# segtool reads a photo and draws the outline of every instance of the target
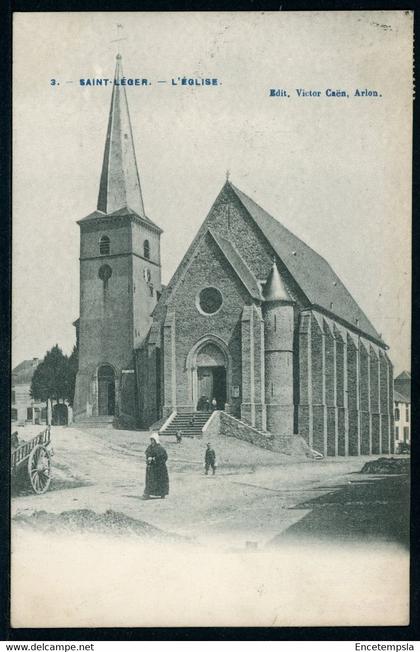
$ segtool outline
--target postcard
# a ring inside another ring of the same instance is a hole
[[[413,75],[413,12],[406,11],[280,12],[120,12],[14,13],[13,60],[13,254],[11,464],[11,626],[17,628],[98,627],[184,627],[387,626],[409,624],[409,515],[411,415],[411,187]]]

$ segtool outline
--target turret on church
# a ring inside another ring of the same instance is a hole
[[[138,421],[137,391],[134,367],[134,350],[147,335],[152,321],[152,313],[161,291],[160,237],[162,232],[145,214],[125,86],[118,84],[123,75],[121,55],[117,57],[96,211],[78,221],[80,228],[80,311],[79,334],[79,371],[77,375],[74,408],[76,421],[87,420],[112,421],[116,417],[124,424],[134,426]]]
[[[185,434],[201,434],[203,425],[209,420],[211,407],[221,412],[220,422],[247,431],[249,436],[271,437],[280,445],[298,433],[312,449],[330,456],[389,453],[394,451],[393,422],[393,368],[381,336],[326,261],[227,179],[171,280],[161,291],[160,229],[145,215],[125,89],[116,83],[113,87],[97,210],[80,221],[80,287],[79,362],[74,409],[76,421],[102,419],[143,428],[160,427],[162,437],[181,427]],[[115,80],[121,79],[121,57],[117,57]]]
[[[264,360],[265,368],[265,391],[267,422],[267,430],[273,433],[287,435],[294,431],[294,400],[293,396],[294,366],[293,354],[294,348],[295,316],[295,302],[289,294],[278,270],[275,259],[271,271],[264,288],[264,299],[263,310],[265,329],[265,356]]]

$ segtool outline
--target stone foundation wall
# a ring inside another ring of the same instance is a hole
[[[264,449],[273,450],[275,441],[274,436],[268,433],[266,434],[259,431],[252,427],[248,424],[233,417],[224,412],[220,411],[215,413],[209,425],[203,434],[204,437],[208,437],[220,435],[231,437],[244,441]]]

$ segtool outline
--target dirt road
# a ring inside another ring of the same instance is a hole
[[[12,622],[15,627],[129,626],[293,626],[406,624],[408,616],[409,555],[394,531],[408,532],[407,496],[408,477],[380,478],[359,474],[365,458],[352,458],[312,462],[270,453],[235,440],[217,438],[213,442],[219,462],[216,477],[203,475],[204,441],[186,440],[180,446],[164,440],[169,457],[170,493],[166,500],[142,501],[145,468],[144,455],[150,433],[108,430],[84,432],[75,428],[52,428],[54,477],[50,491],[44,495],[18,495],[12,499]],[[28,428],[22,436],[32,436]]]
[[[84,431],[71,427],[54,427],[52,431],[53,455],[53,482],[49,492],[40,496],[29,494],[15,496],[12,501],[12,516],[29,514],[35,510],[56,514],[66,511],[86,509],[101,513],[111,510],[146,522],[163,530],[192,538],[199,543],[215,543],[220,542],[243,545],[249,540],[264,545],[309,514],[313,508],[312,501],[360,480],[360,476],[355,476],[367,458],[347,458],[314,462],[265,451],[239,441],[222,438],[213,441],[217,456],[218,466],[216,476],[205,476],[203,469],[205,441],[184,439],[181,446],[162,438],[169,455],[170,494],[166,500],[142,501],[145,467],[144,452],[149,440],[149,433],[106,429],[102,431],[88,430]],[[29,438],[33,432],[27,427],[19,435]]]

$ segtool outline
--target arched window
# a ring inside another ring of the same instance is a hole
[[[394,417],[395,421],[399,421],[400,419],[400,412],[399,408],[396,408],[395,411]]]
[[[109,255],[110,253],[110,240],[108,236],[104,235],[103,235],[100,240],[99,244],[100,252],[101,255]]]
[[[149,259],[150,259],[150,244],[148,240],[145,240],[144,243],[144,258]]]

